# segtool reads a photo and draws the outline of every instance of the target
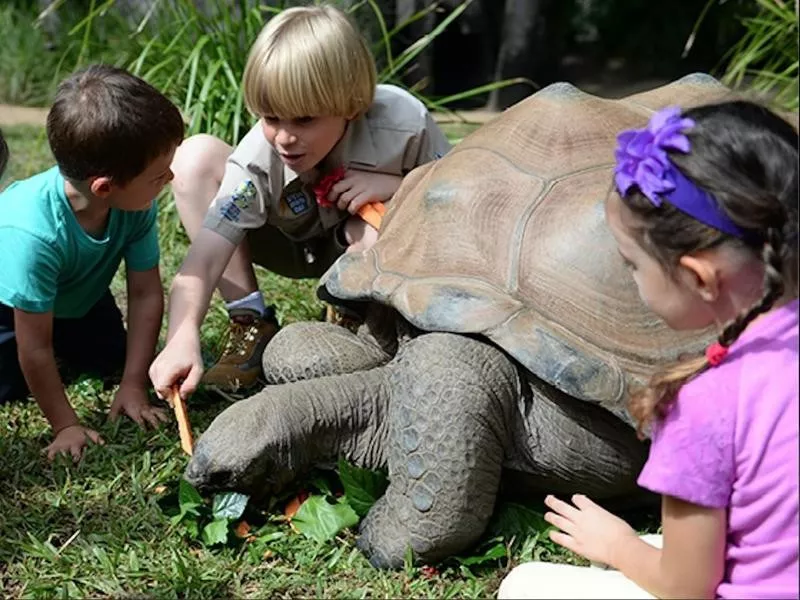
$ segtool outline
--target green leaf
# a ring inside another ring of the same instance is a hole
[[[201,538],[204,544],[210,546],[217,544],[223,544],[227,541],[228,535],[228,519],[223,518],[221,519],[217,518],[206,525],[203,529]]]
[[[502,537],[508,539],[514,537],[518,539],[547,531],[551,526],[544,519],[541,513],[521,504],[509,502],[501,504],[489,526],[489,535]]]
[[[339,531],[356,525],[359,520],[358,516],[348,503],[343,499],[333,504],[329,502],[322,496],[315,495],[309,497],[300,507],[292,521],[299,531],[308,537],[322,543],[334,538]]]
[[[469,566],[505,558],[507,554],[507,550],[505,544],[501,541],[497,541],[485,551],[483,553],[465,557],[454,557],[456,561],[465,566]]]
[[[182,513],[185,513],[189,507],[194,508],[201,506],[203,503],[203,499],[194,487],[182,478],[179,483],[179,504]]]
[[[226,492],[224,493],[216,494],[213,500],[212,512],[213,518],[218,519],[222,518],[233,519],[238,519],[243,513],[249,499],[247,495],[235,492]]]
[[[343,485],[348,502],[359,517],[364,517],[372,506],[383,494],[388,484],[387,476],[382,472],[356,467],[340,458],[338,465],[339,474]]]
[[[199,525],[196,519],[189,519],[183,522],[186,532],[187,536],[193,539],[198,539],[200,535],[200,530]]]

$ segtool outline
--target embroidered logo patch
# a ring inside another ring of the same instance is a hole
[[[247,209],[252,203],[256,196],[256,190],[255,186],[251,180],[245,180],[237,186],[231,195],[233,202],[241,209]]]
[[[234,222],[238,222],[241,215],[241,209],[237,206],[235,201],[233,198],[229,198],[221,207],[220,212],[221,217],[227,220]]]
[[[239,221],[242,210],[248,209],[252,204],[256,196],[256,190],[255,186],[251,180],[244,180],[234,190],[228,199],[225,201],[220,210],[221,216],[225,219],[235,222]]]
[[[310,208],[310,203],[306,195],[301,191],[287,193],[284,200],[294,215],[298,215],[309,210]]]

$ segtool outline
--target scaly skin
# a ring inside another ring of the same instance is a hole
[[[374,343],[374,337],[319,323],[287,326],[279,335],[283,351],[270,353],[264,367],[278,375],[272,380],[291,382],[268,386],[261,392],[224,410],[200,438],[185,475],[192,484],[206,490],[233,489],[259,497],[279,491],[314,465],[329,464],[340,457],[367,468],[389,468],[390,486],[362,522],[358,544],[376,567],[401,568],[408,547],[418,561],[430,563],[467,550],[483,533],[493,510],[502,474],[511,475],[529,491],[569,493],[585,490],[599,499],[631,495],[646,450],[628,426],[603,409],[569,398],[524,371],[502,351],[481,340],[455,334],[431,333],[401,339],[399,349],[392,359]],[[341,357],[324,363],[312,359],[323,347]]]
[[[401,568],[407,547],[411,547],[415,557],[424,562],[434,562],[461,551],[473,544],[483,532],[493,511],[509,437],[509,427],[520,390],[520,380],[516,369],[502,352],[482,342],[454,334],[432,333],[415,338],[401,350],[390,375],[390,391],[388,457],[390,486],[362,522],[358,544],[376,567]]]

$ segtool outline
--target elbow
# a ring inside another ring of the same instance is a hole
[[[17,338],[17,355],[19,364],[23,373],[35,373],[53,357],[53,351],[51,345],[38,342],[34,340],[22,340]]]

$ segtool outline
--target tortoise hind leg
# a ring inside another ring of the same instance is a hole
[[[376,567],[400,568],[409,546],[417,561],[432,562],[462,552],[482,535],[494,508],[507,442],[507,426],[521,386],[516,368],[502,352],[487,344],[464,336],[432,332],[410,341],[396,357],[390,382],[389,433],[387,452],[390,484],[385,494],[372,508],[361,525],[358,545]]]

